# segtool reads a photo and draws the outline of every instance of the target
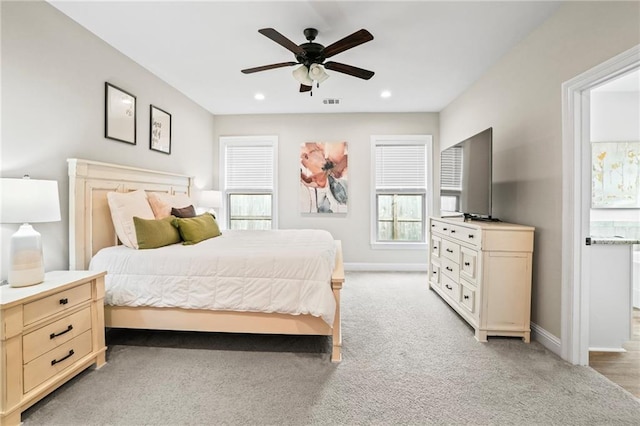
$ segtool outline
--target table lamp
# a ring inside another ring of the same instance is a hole
[[[61,220],[57,181],[30,179],[28,175],[22,179],[8,178],[0,178],[0,223],[18,223],[22,224],[10,239],[8,282],[11,287],[22,287],[37,284],[44,281],[44,265],[42,251],[41,235],[29,223],[53,222]]]
[[[200,195],[199,206],[203,208],[207,211],[212,211],[217,218],[215,209],[222,205],[222,195],[221,191],[211,190],[203,190]]]

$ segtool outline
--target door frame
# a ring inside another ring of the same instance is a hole
[[[590,150],[586,149],[590,131],[590,90],[635,69],[640,67],[640,44],[561,84],[562,86],[562,134],[563,176],[562,199],[562,280],[561,303],[561,357],[571,363],[579,365],[588,365],[589,351],[589,252],[586,248],[585,238],[589,236],[589,223],[591,199],[591,183]]]

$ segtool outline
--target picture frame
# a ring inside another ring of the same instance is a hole
[[[171,153],[171,121],[172,119],[171,114],[153,105],[150,105],[150,149],[170,155]]]
[[[137,114],[136,96],[108,82],[105,82],[105,138],[136,145],[136,141],[137,125],[136,127]]]

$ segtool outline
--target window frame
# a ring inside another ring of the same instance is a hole
[[[264,135],[262,136],[219,136],[219,184],[222,195],[222,205],[219,210],[219,222],[224,225],[224,229],[230,229],[229,194],[271,194],[271,229],[278,229],[278,196],[277,192],[278,184],[278,137],[275,135]],[[271,147],[273,151],[272,175],[273,189],[240,188],[231,190],[226,189],[226,152],[228,146],[266,146]]]
[[[427,227],[428,219],[432,214],[433,202],[433,150],[433,135],[372,135],[370,148],[371,154],[371,175],[370,180],[372,188],[370,202],[370,244],[373,249],[428,249],[428,231]],[[416,188],[403,188],[396,191],[385,189],[377,190],[376,185],[376,147],[380,145],[423,145],[425,149],[425,187],[416,192]],[[402,241],[378,241],[378,194],[424,194],[423,210],[423,241],[418,242]]]

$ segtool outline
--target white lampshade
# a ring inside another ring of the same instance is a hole
[[[302,84],[309,86],[312,86],[313,82],[309,76],[309,74],[308,70],[306,66],[303,65],[293,71],[292,73],[295,79]]]
[[[316,82],[321,83],[324,81],[329,78],[329,76],[321,65],[315,63],[310,66],[309,71],[309,77],[313,80],[318,81]]]
[[[199,206],[209,208],[219,208],[222,204],[222,195],[221,191],[211,190],[203,190],[200,195]]]
[[[0,222],[5,223],[22,223],[17,232],[13,234],[10,244],[10,263],[8,275],[9,286],[20,287],[41,283],[44,279],[44,264],[42,254],[41,236],[29,223],[53,222],[61,220],[57,181],[37,180],[26,177],[22,179],[0,178]]]

